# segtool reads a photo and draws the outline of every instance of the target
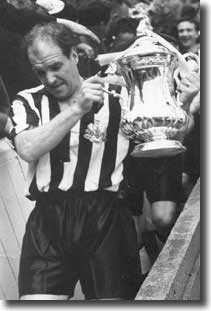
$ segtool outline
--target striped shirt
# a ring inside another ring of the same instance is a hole
[[[59,189],[63,191],[74,190],[84,191],[88,192],[100,189],[104,189],[112,191],[118,191],[120,183],[123,178],[123,161],[128,154],[129,146],[129,140],[122,133],[119,127],[121,115],[121,107],[118,98],[105,94],[104,104],[102,108],[96,113],[92,110],[82,117],[55,148],[41,157],[38,161],[28,163],[28,171],[26,179],[26,194],[30,199],[34,200],[40,192],[50,192]],[[56,98],[47,93],[43,85],[35,88],[22,91],[18,94],[12,105],[12,118],[15,125],[14,130],[15,135],[29,128],[38,126],[47,123],[56,116],[60,112],[60,108]],[[123,87],[120,94],[127,97],[127,91]],[[111,90],[111,86],[106,85],[107,89]]]

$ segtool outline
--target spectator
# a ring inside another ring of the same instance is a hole
[[[124,19],[129,17],[129,5],[127,1],[122,0],[118,0],[116,1],[112,1],[112,5],[109,19],[105,28],[105,36],[106,38],[105,43],[106,47],[108,45],[107,40],[110,42],[113,35],[113,32],[115,28],[116,30],[116,25],[119,20]]]
[[[193,104],[189,103],[190,107],[190,111],[193,115],[194,125],[192,130],[185,136],[184,140],[184,144],[187,149],[184,156],[183,186],[183,200],[185,201],[188,197],[193,187],[200,175],[200,117],[199,110],[195,107],[200,106],[199,97],[199,93],[193,100]],[[199,29],[199,25],[197,21],[188,17],[184,17],[178,21],[177,25],[178,39],[180,51],[182,53],[193,53],[200,56]],[[188,79],[188,87],[189,89],[189,84],[195,80],[194,85],[198,84],[199,82],[200,69],[198,64],[197,69],[199,72],[191,77],[182,77],[184,79],[180,87],[184,88],[185,83],[187,88],[187,79]],[[186,92],[181,95],[187,97],[188,93],[186,88]],[[191,62],[191,67],[193,67],[192,64]]]
[[[188,19],[184,16],[182,19],[177,22],[177,33],[179,45],[179,49],[182,54],[190,52],[194,53],[198,55],[199,53],[200,48],[199,41],[198,43],[200,33],[199,30],[199,26],[197,21],[192,19]]]
[[[92,28],[99,25],[103,22],[107,22],[109,18],[110,12],[110,7],[105,2],[101,1],[82,2],[82,4],[79,2],[73,6],[71,1],[65,0],[58,0],[59,3],[63,2],[65,7],[57,12],[57,6],[60,8],[60,5],[58,5],[56,0],[52,2],[48,0],[38,0],[38,3],[42,6],[57,18],[60,18],[75,21],[87,27]],[[55,6],[55,10],[51,9]]]
[[[108,39],[107,40],[108,43],[110,41],[108,48],[107,48],[109,52],[116,52],[123,51],[127,48],[135,41],[136,37],[136,30],[137,22],[130,18],[121,18],[114,24],[112,32],[112,38]]]

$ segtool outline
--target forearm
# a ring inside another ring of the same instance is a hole
[[[78,108],[74,106],[70,106],[62,112],[49,122],[43,125],[33,129],[27,130],[19,134],[15,137],[15,141],[16,149],[21,158],[28,162],[38,160],[42,156],[56,147],[70,130],[79,120],[83,116],[84,112]]]
[[[71,29],[71,31],[78,35],[85,36],[87,36],[91,38],[97,42],[100,43],[100,41],[98,37],[90,30],[84,26],[75,22],[65,19],[57,18],[57,22],[65,25]]]
[[[38,160],[42,156],[53,149],[61,142],[64,137],[79,120],[91,109],[94,102],[101,103],[103,102],[104,94],[103,89],[104,83],[101,77],[94,76],[82,82],[81,86],[79,88],[71,98],[65,102],[60,103],[60,107],[61,111],[56,117],[51,120],[36,128],[26,130],[20,133],[15,136],[15,141],[16,149],[18,153],[24,160],[28,162]],[[17,125],[17,129],[25,125],[21,123]],[[14,120],[17,118],[13,115]]]

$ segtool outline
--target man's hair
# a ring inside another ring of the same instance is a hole
[[[132,33],[135,35],[136,35],[136,29],[138,25],[138,22],[135,20],[131,18],[122,18],[118,20],[117,19],[116,25],[114,27],[113,31],[113,35],[117,36],[118,34],[127,32]]]
[[[185,17],[185,16],[181,18],[176,22],[176,26],[178,26],[180,23],[185,22],[189,22],[195,25],[195,30],[198,31],[200,30],[199,23],[197,20],[189,17]]]
[[[72,49],[78,42],[77,38],[71,30],[66,26],[62,24],[55,22],[51,22],[49,23],[35,25],[32,29],[25,37],[25,47],[27,52],[30,47],[31,47],[35,40],[47,41],[51,41],[55,43],[58,47],[60,47],[63,53],[68,58]]]

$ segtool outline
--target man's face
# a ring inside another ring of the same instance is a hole
[[[70,52],[69,57],[65,56],[63,52],[59,46],[51,40],[44,40],[36,39],[33,44],[28,50],[29,59],[35,72],[39,78],[42,83],[52,95],[58,99],[63,100],[69,99],[73,94],[80,86],[80,81],[81,81],[77,66],[78,59],[77,54],[74,50]]]
[[[195,45],[198,38],[199,34],[195,27],[195,24],[188,21],[183,21],[177,25],[178,34],[178,38],[181,46],[187,49],[191,49]]]
[[[134,41],[136,37],[135,34],[128,32],[124,32],[119,34],[118,35],[113,43],[112,50],[114,52],[122,51],[129,47]]]

